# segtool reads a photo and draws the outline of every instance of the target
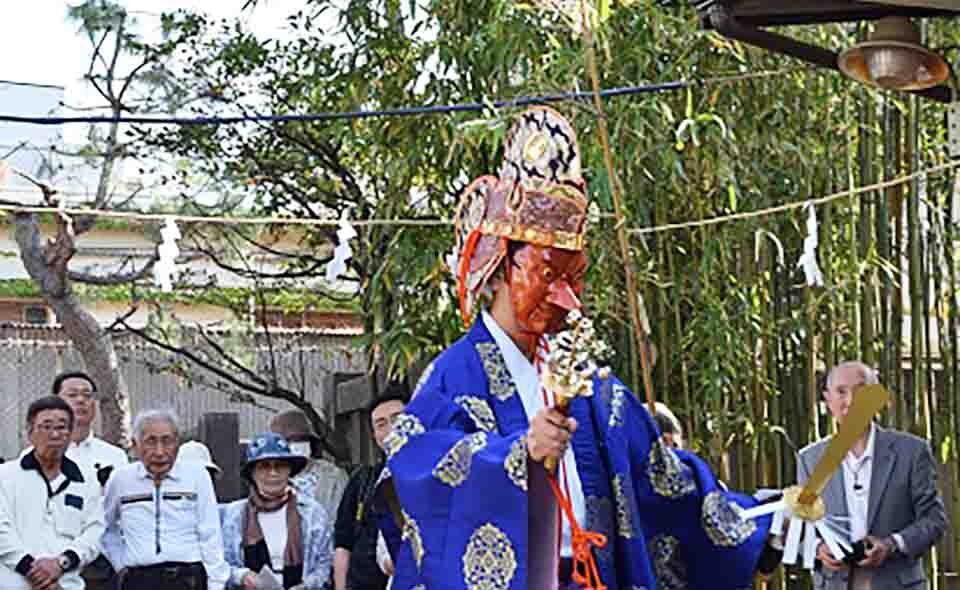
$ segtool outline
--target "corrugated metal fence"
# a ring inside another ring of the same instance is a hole
[[[265,429],[272,414],[293,407],[284,401],[262,397],[256,398],[257,405],[232,400],[228,394],[209,386],[219,380],[205,371],[195,371],[196,379],[185,379],[155,369],[171,361],[167,353],[144,344],[133,336],[115,337],[115,345],[129,393],[132,413],[149,408],[167,407],[176,410],[187,430],[195,428],[203,413],[233,411],[239,414],[240,438],[246,438]],[[25,413],[31,401],[49,392],[54,377],[63,370],[83,369],[83,361],[59,330],[2,326],[0,330],[0,457],[14,457],[25,444]],[[330,406],[329,397],[333,394],[324,390],[325,378],[335,373],[355,373],[364,371],[363,352],[354,346],[351,337],[302,331],[287,331],[272,335],[273,353],[262,343],[234,346],[234,354],[250,363],[258,374],[267,375],[273,358],[281,384],[291,389],[305,392],[305,396],[319,410]]]

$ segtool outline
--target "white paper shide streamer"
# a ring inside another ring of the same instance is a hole
[[[824,283],[822,274],[817,262],[816,250],[818,245],[818,225],[814,203],[810,202],[803,207],[808,211],[808,216],[806,224],[807,230],[807,235],[804,240],[803,252],[798,261],[797,265],[803,269],[806,279],[806,285],[812,286],[822,287]]]
[[[342,219],[336,234],[338,239],[338,243],[334,250],[334,254],[333,259],[327,264],[325,277],[328,282],[333,282],[342,274],[347,270],[346,263],[352,256],[352,250],[349,243],[350,240],[357,237],[357,232],[347,219]]]
[[[800,487],[791,487],[783,491],[783,496],[780,500],[738,512],[743,520],[773,514],[773,520],[769,534],[784,537],[782,564],[794,565],[800,562],[805,569],[814,569],[818,541],[822,539],[835,559],[842,560],[846,554],[854,551],[838,518],[825,514],[822,502],[818,499],[820,510],[802,508],[798,503]],[[785,529],[784,524],[789,521]]]
[[[158,258],[154,266],[154,276],[156,284],[160,287],[163,292],[171,292],[173,288],[173,278],[176,272],[176,261],[180,254],[180,249],[176,242],[182,237],[181,233],[174,218],[168,217],[165,222],[164,227],[160,230],[161,242],[157,248]]]

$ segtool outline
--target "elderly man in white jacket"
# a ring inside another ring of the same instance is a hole
[[[32,450],[17,461],[0,465],[0,588],[14,590],[43,589],[81,590],[85,587],[78,571],[98,555],[100,538],[105,529],[100,484],[65,455],[74,425],[74,414],[69,405],[59,397],[47,396],[34,401],[28,409],[27,424]]]

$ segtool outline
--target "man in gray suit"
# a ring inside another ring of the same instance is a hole
[[[817,590],[845,590],[849,588],[867,588],[871,590],[918,589],[927,588],[922,558],[942,534],[946,526],[945,510],[936,485],[937,474],[929,443],[917,437],[871,424],[867,432],[856,442],[843,461],[842,467],[828,483],[822,495],[829,516],[849,519],[850,541],[864,540],[867,549],[863,560],[851,565],[835,560],[822,541],[817,550],[818,563],[814,575]],[[830,370],[823,397],[838,426],[842,423],[851,404],[855,389],[863,385],[879,383],[875,371],[860,362],[844,362]],[[805,482],[825,451],[829,437],[802,449],[798,466],[798,482]]]

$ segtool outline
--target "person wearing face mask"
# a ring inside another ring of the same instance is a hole
[[[307,466],[291,482],[299,494],[312,496],[330,515],[336,515],[341,500],[348,481],[348,474],[336,465],[320,456],[320,439],[314,430],[305,414],[299,410],[291,410],[280,413],[273,417],[270,423],[270,431],[283,436],[288,442],[292,452],[307,459]]]
[[[375,484],[384,466],[382,461],[375,465],[359,467],[352,475],[338,510],[335,532],[334,590],[384,590],[392,564],[386,564],[386,572],[382,571],[377,561],[377,540],[378,536],[377,513],[371,501]],[[383,394],[371,403],[369,409],[371,427],[378,447],[383,448],[383,441],[390,432],[394,419],[403,411],[408,395],[407,386],[401,382],[395,382],[388,385]]]
[[[225,505],[222,517],[225,558],[231,569],[229,587],[254,590],[272,586],[286,589],[321,590],[329,579],[333,558],[332,536],[333,522],[326,510],[308,495],[302,494],[292,488],[290,479],[307,467],[308,459],[295,453],[283,437],[273,432],[256,435],[247,449],[246,461],[241,472],[250,485],[249,497]]]
[[[456,276],[461,313],[470,331],[435,359],[422,376],[404,413],[396,418],[384,445],[389,460],[376,497],[395,508],[381,526],[395,566],[393,588],[500,589],[668,588],[734,590],[752,587],[754,571],[767,540],[770,519],[742,521],[734,505],[751,508],[759,503],[751,497],[722,490],[707,465],[695,455],[671,448],[662,440],[651,415],[619,380],[604,370],[589,376],[593,395],[574,397],[567,413],[557,410],[555,394],[540,380],[550,344],[544,337],[563,330],[569,313],[580,308],[588,262],[585,252],[587,197],[576,136],[570,124],[554,110],[538,106],[519,115],[507,136],[500,176],[483,176],[468,186],[454,215],[456,246],[450,266]],[[559,463],[555,471],[545,469],[546,459]],[[388,533],[389,520],[398,520],[397,531]]]

